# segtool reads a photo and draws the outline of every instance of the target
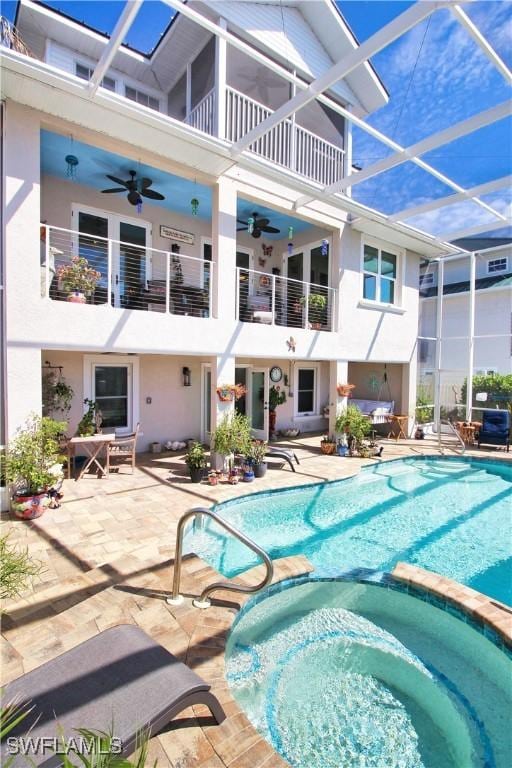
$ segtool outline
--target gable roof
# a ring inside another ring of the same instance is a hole
[[[491,288],[512,286],[512,273],[508,273],[481,278],[475,280],[475,288],[477,291]],[[443,291],[443,295],[451,295],[461,293],[469,292],[470,288],[470,280],[453,283],[448,283],[444,285]],[[438,295],[438,286],[431,286],[429,287],[420,287],[419,293],[421,298],[430,298]]]

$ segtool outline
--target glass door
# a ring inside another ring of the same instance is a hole
[[[131,399],[131,371],[129,365],[94,365],[93,388],[94,386],[93,398],[99,406],[102,416],[102,428],[129,432],[133,430]]]
[[[108,289],[108,253],[109,221],[108,217],[82,211],[77,212],[77,226],[79,234],[74,248],[80,257],[85,258],[93,269],[97,270],[101,275],[93,294],[88,300],[95,304],[103,304],[109,302]]]
[[[268,440],[269,426],[269,412],[268,407],[269,385],[269,378],[268,369],[261,368],[254,368],[251,370],[250,383],[250,399],[251,423],[254,437],[263,440]]]
[[[302,299],[305,293],[304,278],[304,254],[302,253],[294,253],[285,257],[286,276],[295,282],[290,282],[286,283],[286,309],[287,325],[290,327],[303,327],[304,307]]]
[[[114,280],[118,301],[116,305],[129,309],[143,309],[144,290],[147,284],[148,277],[147,272],[148,261],[146,248],[148,244],[149,225],[145,223],[136,224],[123,220],[119,220],[119,249],[114,276]]]

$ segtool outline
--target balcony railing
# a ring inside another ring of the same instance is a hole
[[[335,304],[336,290],[332,288],[244,268],[237,268],[237,318],[243,322],[247,322],[324,331],[333,331],[335,327]]]
[[[72,301],[97,305],[109,305],[119,308],[146,311],[163,312],[205,318],[211,317],[212,277],[213,266],[211,262],[179,253],[169,252],[52,226],[42,225],[41,254],[41,294],[57,301]],[[85,258],[89,266],[101,274],[93,290],[81,291],[78,283],[76,294],[72,291],[72,282],[63,277],[61,269],[72,265],[75,257]]]
[[[343,178],[344,162],[344,150],[309,131],[289,119],[279,123],[249,147],[252,151],[279,165],[283,166],[324,185],[329,185]],[[236,142],[273,113],[270,109],[228,86],[226,102],[226,137],[229,141]]]
[[[186,119],[187,124],[212,136],[215,131],[215,91],[213,88],[191,111]]]

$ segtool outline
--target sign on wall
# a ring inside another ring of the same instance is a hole
[[[160,225],[160,236],[164,238],[170,239],[175,241],[191,245],[193,245],[195,241],[195,235],[192,233],[185,232],[166,225]]]

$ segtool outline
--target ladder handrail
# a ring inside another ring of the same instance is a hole
[[[212,519],[259,556],[263,561],[266,567],[266,573],[261,582],[253,586],[246,586],[241,584],[225,581],[213,583],[204,589],[200,596],[199,601],[195,601],[196,607],[205,607],[209,604],[208,595],[220,589],[247,594],[251,594],[265,588],[273,579],[273,566],[272,561],[266,552],[250,539],[233,526],[211,510],[203,507],[198,507],[190,510],[182,515],[178,523],[176,539],[173,584],[171,600],[176,603],[180,598],[179,590],[180,586],[184,527],[188,520],[199,515],[204,515]]]
[[[465,454],[466,446],[461,436],[454,426],[450,420],[440,420],[440,427],[438,431],[438,444],[440,452],[441,450],[441,426],[449,426],[452,432],[456,437],[462,448],[457,449],[452,446],[445,446],[456,452],[460,452],[461,455]]]

